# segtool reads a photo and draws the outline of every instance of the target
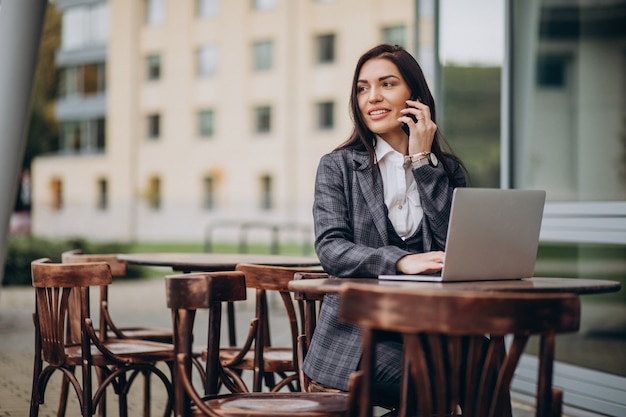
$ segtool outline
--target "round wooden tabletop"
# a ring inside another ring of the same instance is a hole
[[[139,253],[137,254],[119,254],[118,259],[129,264],[149,266],[171,267],[174,271],[195,272],[204,272],[234,270],[237,264],[243,263],[278,266],[295,267],[319,266],[319,261],[316,257],[262,254],[229,254],[207,253]]]
[[[403,286],[413,288],[419,288],[427,290],[454,291],[520,292],[554,292],[584,294],[596,294],[620,291],[621,286],[620,282],[604,280],[569,278],[532,277],[524,279],[512,280],[476,281],[436,283],[428,282],[386,281],[368,278],[315,279],[295,280],[289,283],[289,290],[315,295],[338,293],[341,285],[347,283],[393,286]]]

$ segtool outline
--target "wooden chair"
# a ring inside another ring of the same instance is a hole
[[[220,360],[222,366],[232,380],[236,381],[242,391],[249,391],[241,376],[243,371],[252,371],[252,391],[259,392],[263,389],[263,380],[270,391],[278,391],[286,387],[291,391],[299,391],[299,377],[297,353],[298,336],[302,334],[305,327],[304,308],[302,302],[294,301],[288,287],[288,283],[294,279],[294,274],[300,272],[319,271],[319,268],[299,268],[245,264],[240,264],[235,269],[244,273],[247,288],[256,290],[255,314],[251,321],[246,341],[239,347],[225,347],[220,350]],[[290,344],[286,346],[272,346],[268,306],[268,295],[272,292],[278,295],[282,301],[290,336]]]
[[[303,363],[309,348],[312,337],[316,327],[317,319],[323,301],[324,295],[295,291],[293,294],[294,299],[302,303],[304,318],[304,332],[298,337],[297,350],[298,372],[300,385],[302,392],[310,392],[347,393],[338,389],[326,386],[316,381],[312,381],[302,370]],[[324,272],[299,272],[294,275],[294,280],[315,279],[321,279],[328,278],[328,274]],[[382,409],[386,410],[382,417],[390,417],[395,415],[396,411],[393,405],[374,400],[373,405]],[[356,385],[359,380],[358,376],[361,373],[355,373],[352,383],[351,389],[358,389]],[[352,392],[350,396],[356,399],[356,393]]]
[[[575,294],[546,294],[422,291],[394,286],[364,286],[360,284],[349,284],[340,289],[340,320],[361,326],[363,351],[362,368],[363,373],[359,409],[360,417],[371,416],[372,375],[375,358],[373,346],[381,333],[387,330],[401,334],[404,343],[402,388],[400,394],[399,416],[446,416],[455,415],[496,417],[510,415],[510,384],[520,357],[530,336],[538,334],[540,342],[540,366],[537,395],[536,416],[557,416],[561,414],[562,392],[552,386],[555,334],[576,331],[579,327],[580,303]],[[485,350],[485,334],[491,339]],[[505,335],[511,344],[506,348]]]
[[[93,416],[107,388],[112,386],[119,398],[119,416],[127,416],[127,395],[133,381],[138,373],[149,372],[161,380],[168,395],[164,416],[169,416],[172,410],[173,390],[170,380],[155,364],[159,362],[173,363],[175,359],[173,345],[156,342],[114,338],[102,340],[94,329],[90,313],[90,287],[108,285],[112,282],[111,267],[105,262],[66,264],[54,264],[48,258],[32,261],[31,267],[32,283],[35,288],[36,306],[34,315],[35,331],[35,351],[30,416],[35,417],[39,412],[39,405],[44,402],[45,389],[52,374],[57,371],[63,373],[63,380],[69,381],[77,396],[82,416]],[[94,368],[101,374],[100,383],[94,394],[92,387],[92,372]],[[144,391],[145,416],[149,415],[150,392]],[[77,334],[73,330],[72,316],[79,317],[80,328]],[[66,404],[63,400],[59,406],[58,415],[64,415]],[[74,372],[77,367],[81,369],[82,378],[80,383]],[[72,302],[72,294],[78,294],[79,304]]]
[[[174,323],[177,360],[175,392],[176,416],[244,417],[265,416],[300,416],[315,417],[348,416],[350,397],[346,394],[283,392],[244,392],[202,396],[195,388],[191,376],[191,363],[190,359],[194,322],[197,310],[209,309],[206,374],[207,376],[206,391],[214,391],[217,387],[217,380],[220,375],[226,387],[237,390],[237,384],[230,382],[228,376],[221,371],[219,357],[222,303],[244,300],[246,296],[246,275],[241,271],[229,271],[227,272],[199,273],[166,276],[167,303],[172,310]]]
[[[99,319],[99,329],[100,337],[130,339],[135,339],[148,340],[165,343],[173,343],[173,332],[171,328],[159,328],[143,326],[130,326],[118,327],[112,319],[109,309],[108,285],[100,286]],[[106,262],[110,266],[113,277],[124,277],[127,273],[127,266],[126,262],[119,261],[116,254],[83,254],[81,250],[70,250],[62,253],[62,263]]]
[[[313,334],[317,323],[317,319],[323,300],[323,295],[315,295],[297,291],[293,293],[293,298],[301,304],[303,310],[304,324],[297,341],[297,358],[299,382],[300,386],[302,392],[311,392],[310,382],[310,378],[303,372],[302,367],[304,359],[308,351]],[[328,274],[324,272],[299,272],[294,274],[294,280],[328,278]],[[317,391],[328,392],[340,392],[339,390],[328,388],[318,386]]]

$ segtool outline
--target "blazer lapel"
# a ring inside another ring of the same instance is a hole
[[[369,158],[367,152],[354,152],[353,154],[354,169],[356,174],[357,186],[360,190],[366,205],[362,210],[368,210],[380,235],[383,245],[389,245],[387,225],[387,210],[382,197],[384,194],[382,179],[379,174],[375,183],[373,179],[372,169],[378,169],[378,166],[370,167]]]

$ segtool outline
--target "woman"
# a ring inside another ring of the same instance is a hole
[[[317,172],[313,212],[316,238],[315,244],[316,252],[326,272],[335,277],[376,277],[382,274],[398,274],[433,273],[441,270],[442,266],[453,188],[466,185],[465,173],[461,160],[441,148],[446,143],[435,122],[435,105],[422,71],[415,59],[400,46],[379,45],[364,54],[358,61],[353,78],[350,105],[354,128],[349,139],[332,152],[322,157]],[[357,369],[360,358],[360,330],[338,321],[338,295],[326,295],[303,370],[315,383],[347,391],[349,375]],[[383,403],[397,401],[401,371],[400,360],[401,342],[391,338],[377,346],[376,389],[384,395]],[[408,137],[402,125],[408,128]]]

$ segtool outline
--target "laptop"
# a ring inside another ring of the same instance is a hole
[[[380,280],[420,281],[441,282],[456,281],[506,280],[533,277],[546,193],[542,190],[525,190],[474,188],[456,188],[454,192],[447,236],[445,261],[441,273],[425,275],[380,275]]]

